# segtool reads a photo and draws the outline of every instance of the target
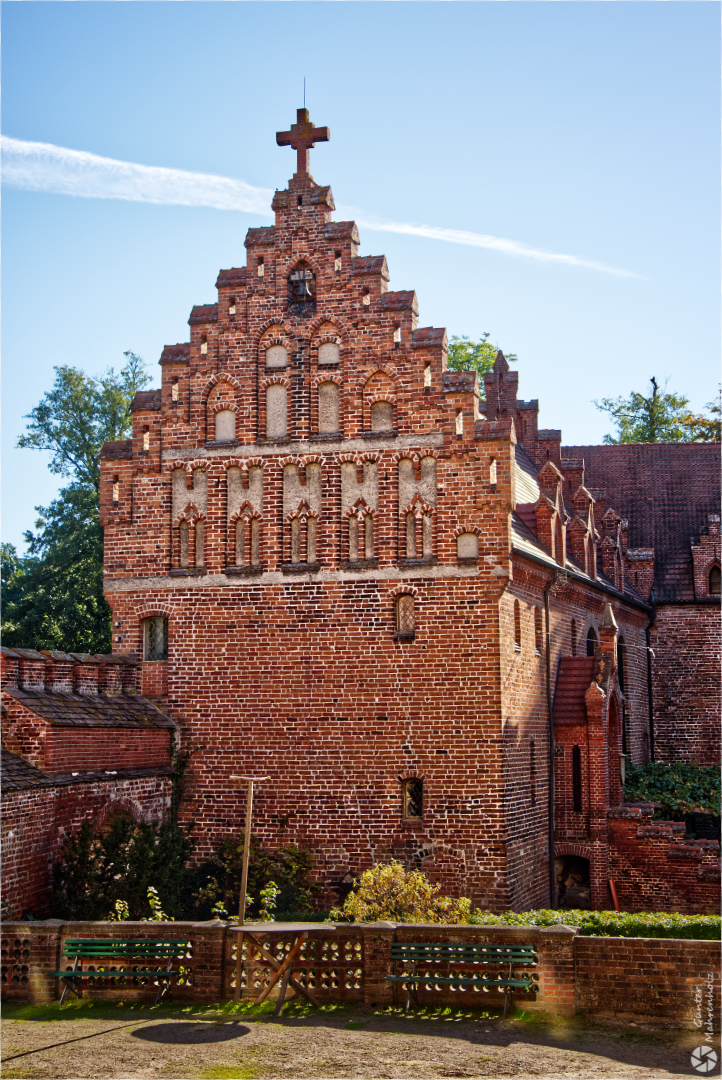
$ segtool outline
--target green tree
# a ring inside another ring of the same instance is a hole
[[[710,416],[690,413],[684,417],[680,422],[685,434],[685,441],[696,442],[719,442],[722,438],[722,404],[719,396],[717,400],[709,402],[705,407]]]
[[[483,376],[492,370],[499,350],[489,339],[489,333],[485,332],[477,342],[473,341],[466,336],[452,336],[449,343],[447,363],[448,367],[454,370],[476,371],[478,375],[480,386],[483,387]],[[510,363],[517,362],[518,358],[515,353],[505,354],[506,360]]]
[[[606,444],[694,441],[701,441],[693,437],[695,430],[695,422],[703,418],[695,418],[688,410],[689,400],[683,396],[667,392],[659,387],[656,378],[651,377],[651,393],[646,396],[634,390],[628,397],[606,398],[594,402],[598,410],[609,413],[617,429],[617,437],[608,434],[603,437]]]
[[[18,446],[51,452],[49,467],[52,473],[69,477],[71,481],[47,507],[37,507],[35,530],[24,533],[28,554],[21,558],[10,544],[2,550],[3,641],[7,646],[63,649],[72,651],[105,652],[111,650],[110,611],[102,591],[103,537],[98,508],[100,450],[104,442],[122,439],[131,433],[131,399],[150,381],[140,357],[128,350],[124,367],[117,374],[112,368],[96,378],[70,367],[57,367],[53,388],[29,414],[27,432],[18,439]]]

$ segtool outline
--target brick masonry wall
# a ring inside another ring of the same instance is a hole
[[[66,773],[76,771],[84,771],[143,768],[169,765],[170,734],[168,730],[154,730],[123,728],[81,730],[55,727],[48,730],[45,746],[44,768],[50,773]]]
[[[719,710],[722,651],[720,647],[720,611],[718,603],[696,604],[659,606],[650,637],[654,658],[652,664],[655,758],[668,762],[688,760],[701,764],[712,765],[719,763]]]
[[[372,1007],[405,1000],[405,993],[385,978],[394,973],[390,947],[394,941],[513,943],[534,944],[538,964],[530,969],[538,986],[538,993],[515,992],[514,1003],[522,1009],[560,1015],[588,1012],[670,1018],[678,1025],[694,1028],[711,985],[715,1010],[719,999],[719,947],[714,941],[580,937],[574,929],[561,926],[545,928],[517,927],[427,926],[382,923],[346,925],[315,936],[297,963],[322,1001],[362,1001]],[[9,1000],[47,1001],[59,996],[61,986],[47,972],[63,969],[62,946],[66,937],[108,938],[122,933],[137,938],[170,938],[183,940],[184,979],[172,989],[174,999],[216,1003],[234,995],[236,933],[217,923],[64,923],[52,920],[42,923],[4,923],[2,941],[3,996]],[[502,1006],[502,995],[471,990],[452,991],[439,985],[435,989],[419,988],[421,1005]],[[124,999],[155,994],[155,987],[136,988],[109,985],[89,991],[89,996]],[[244,983],[243,998],[258,994],[269,966],[254,960],[250,985]],[[278,952],[284,937],[272,939],[271,952]]]
[[[720,847],[717,841],[684,842],[685,823],[651,822],[651,806],[644,816],[639,809],[623,808],[619,815],[609,814],[609,876],[614,880],[621,908],[625,911],[676,911],[684,913],[717,914],[720,907]]]
[[[170,782],[166,776],[148,776],[140,778],[83,782],[4,793],[2,808],[3,901],[15,916],[30,910],[36,918],[47,915],[53,863],[59,858],[63,835],[78,828],[85,820],[100,821],[119,812],[147,820],[157,819],[166,807],[170,794]]]
[[[601,938],[576,936],[574,944],[576,983],[576,1007],[580,1012],[642,1015],[655,1018],[668,1018],[678,1025],[693,1028],[698,1017],[698,998],[704,998],[705,1013],[710,974],[715,1015],[715,1029],[719,1029],[720,973],[718,942],[669,939]]]

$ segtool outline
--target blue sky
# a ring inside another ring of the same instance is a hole
[[[244,232],[271,219],[265,190],[285,186],[294,169],[294,152],[275,146],[275,132],[294,121],[305,74],[311,119],[331,128],[331,140],[311,153],[314,178],[332,185],[340,217],[361,221],[361,254],[387,254],[393,288],[418,290],[421,323],[474,337],[488,330],[501,347],[519,354],[520,396],[540,399],[541,426],[562,428],[567,443],[599,442],[610,426],[591,399],[642,389],[653,374],[702,409],[719,382],[719,4],[714,2],[302,2],[43,2],[8,0],[2,6],[3,135],[8,138],[3,195],[3,538],[20,545],[39,505],[58,489],[43,454],[13,448],[27,412],[51,385],[54,364],[74,364],[92,373],[120,364],[126,348],[143,354],[158,385],[161,346],[188,338],[187,318],[192,304],[214,301],[217,269],[245,263]],[[28,141],[111,159],[109,164],[56,151],[39,154]],[[168,174],[121,168],[116,161],[171,170]]]

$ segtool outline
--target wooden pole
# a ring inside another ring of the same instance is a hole
[[[254,783],[266,782],[271,777],[254,778],[234,776],[229,779],[246,781],[248,784],[245,829],[241,884],[238,921],[239,927],[244,926],[251,832]],[[237,946],[235,1000],[240,1002],[241,996],[241,984],[243,965],[242,953],[244,933],[238,932]]]

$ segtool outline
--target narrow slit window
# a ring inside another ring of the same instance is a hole
[[[581,760],[581,753],[579,745],[574,745],[572,753],[572,786],[573,812],[582,812],[582,783]]]
[[[620,638],[617,645],[617,679],[621,692],[626,695],[626,668],[627,654],[626,645],[624,639]]]
[[[340,272],[342,267],[342,251],[334,251],[334,268],[335,272]]]
[[[589,657],[595,657],[595,650],[597,643],[597,637],[594,629],[590,626],[586,640],[586,655]]]
[[[178,378],[174,378],[171,387],[171,401],[175,404],[177,404],[179,400],[179,382]]]
[[[423,816],[423,781],[417,778],[402,780],[402,817],[405,819],[421,819]]]
[[[393,340],[395,344],[400,344],[401,340],[401,331],[400,327],[396,327],[394,330]]]
[[[424,388],[430,388],[432,384],[431,375],[431,364],[426,364],[424,368]]]
[[[150,449],[150,432],[148,427],[144,427],[143,432],[143,451],[147,453]]]
[[[571,629],[570,633],[571,645],[571,655],[576,657],[577,653],[577,631],[576,620],[572,618],[571,623]]]
[[[235,297],[229,297],[229,306],[228,310],[229,316],[235,316],[236,312],[236,306]]]
[[[720,567],[715,566],[710,570],[709,577],[709,595],[720,595],[722,584],[722,577]]]
[[[491,487],[496,487],[497,483],[497,463],[496,459],[492,459],[489,470],[489,482]]]
[[[264,277],[264,258],[259,256],[257,264],[257,275],[260,279]]]
[[[168,657],[168,619],[162,616],[154,616],[144,620],[144,638],[143,655],[145,661],[165,661]]]
[[[541,612],[538,607],[534,607],[535,648],[536,654],[541,656],[543,643],[542,622]]]
[[[455,431],[457,437],[463,437],[463,411],[459,410],[456,414],[455,423]]]
[[[114,503],[118,503],[120,496],[120,485],[118,476],[114,476],[113,480],[112,491],[112,499]]]
[[[519,601],[515,599],[514,604],[514,647],[516,651],[521,651],[521,611]]]
[[[364,307],[370,306],[371,300],[370,292],[367,288],[363,293],[362,302]]]
[[[207,355],[208,350],[207,339],[206,335],[202,335],[201,340],[200,349],[201,355]]]

